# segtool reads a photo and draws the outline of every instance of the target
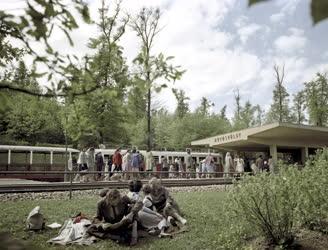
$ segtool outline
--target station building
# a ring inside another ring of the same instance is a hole
[[[262,153],[267,157],[271,155],[275,163],[279,159],[289,163],[298,163],[304,165],[307,158],[318,149],[328,146],[328,128],[322,127],[284,123],[273,123],[262,126],[251,128],[215,136],[199,140],[194,141],[190,144],[193,146],[203,146],[231,152],[237,152],[241,154],[250,153],[254,155],[257,153]]]

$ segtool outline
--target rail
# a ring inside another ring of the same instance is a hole
[[[100,188],[128,188],[128,180],[125,178],[130,175],[131,179],[139,178],[143,183],[147,183],[151,177],[156,177],[162,180],[163,185],[169,187],[195,186],[212,185],[231,185],[234,178],[241,178],[240,174],[233,172],[201,172],[191,171],[193,172],[185,171],[181,172],[177,171],[145,171],[135,172],[131,171],[121,172],[112,172],[113,175],[119,175],[122,177],[118,180],[113,179],[115,178],[109,177],[110,173],[105,173],[102,171],[85,171],[87,172],[79,171],[0,171],[0,176],[6,176],[10,175],[12,177],[16,175],[38,175],[42,174],[46,175],[59,174],[69,176],[69,182],[26,183],[22,184],[0,184],[0,193],[12,193],[35,192],[69,191],[69,198],[72,199],[72,190],[102,189]],[[93,177],[101,173],[105,180],[97,181],[93,179],[89,182],[77,182],[73,181],[75,176],[81,175]]]

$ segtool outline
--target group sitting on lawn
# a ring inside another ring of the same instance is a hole
[[[181,230],[187,221],[181,216],[181,212],[177,204],[171,196],[166,188],[161,184],[160,180],[154,178],[149,181],[149,184],[142,186],[141,180],[134,180],[129,182],[129,193],[123,196],[117,189],[109,190],[103,190],[100,195],[104,198],[97,203],[97,214],[87,232],[91,235],[104,239],[111,239],[121,243],[126,243],[132,245],[136,245],[138,238],[138,231],[143,231],[151,235],[158,235],[159,237],[172,236],[172,233]],[[143,195],[140,193],[143,189]]]

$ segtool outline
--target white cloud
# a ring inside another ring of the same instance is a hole
[[[304,35],[304,31],[300,29],[295,28],[291,28],[288,30],[290,34],[289,35],[285,35],[278,37],[274,42],[275,49],[283,53],[288,53],[303,52],[303,50],[306,44],[307,40],[307,39]]]
[[[248,38],[253,35],[262,28],[261,26],[255,23],[252,23],[242,27],[237,31],[243,44],[247,42]]]
[[[276,5],[276,6],[280,8],[280,11],[277,13],[271,15],[270,17],[270,21],[273,23],[283,23],[283,20],[285,17],[293,15],[298,5],[301,1],[302,0],[287,0],[289,1],[283,0],[282,0],[275,1]]]
[[[328,58],[328,51],[327,51],[323,53],[322,57],[326,59]]]
[[[186,93],[191,99],[191,105],[193,109],[201,97],[210,95],[220,91],[224,86],[237,82],[235,80],[227,82],[228,78],[236,75],[234,71],[238,69],[233,64],[240,64],[247,59],[240,60],[239,55],[246,57],[242,52],[237,52],[226,49],[234,41],[234,34],[220,30],[220,26],[225,16],[232,8],[234,1],[229,0],[221,1],[171,1],[169,5],[164,9],[161,24],[164,28],[159,34],[155,42],[154,52],[163,52],[167,55],[171,55],[175,56],[174,63],[187,70],[181,81],[177,82],[175,87],[184,89]],[[133,34],[129,34],[123,38],[122,43],[125,49],[124,53],[130,62],[138,50],[138,45],[137,40]],[[175,107],[175,102],[174,97],[169,90],[165,90],[156,96],[172,111]],[[245,76],[241,74],[240,83]]]
[[[277,23],[282,22],[285,16],[285,14],[280,12],[278,13],[272,14],[270,17],[270,21],[274,23]]]

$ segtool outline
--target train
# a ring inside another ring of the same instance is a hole
[[[56,147],[21,146],[5,145],[0,145],[0,178],[12,178],[33,180],[42,181],[56,182],[64,180],[64,174],[59,173],[49,174],[50,171],[65,171],[66,154],[67,152],[67,159],[77,159],[80,151],[72,148]],[[154,158],[155,166],[159,166],[162,162],[163,157],[167,157],[168,163],[173,162],[175,158],[180,158],[182,162],[185,162],[186,152],[180,151],[152,151],[153,156]],[[191,155],[196,165],[199,164],[209,154],[204,152],[195,152],[191,151]],[[106,162],[114,153],[116,149],[95,149],[95,153],[101,152]],[[222,165],[222,153],[212,153],[215,165]],[[18,173],[11,173],[7,174],[6,171],[24,171],[24,173],[16,174]],[[34,174],[29,174],[30,171],[42,171],[42,173]],[[145,155],[146,151],[140,150],[141,155]],[[124,154],[127,150],[122,149],[120,153]]]

